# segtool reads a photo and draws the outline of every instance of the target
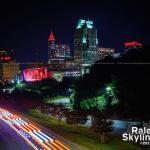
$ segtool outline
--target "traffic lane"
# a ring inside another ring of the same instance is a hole
[[[51,137],[53,137],[57,139],[63,143],[66,143],[70,148],[70,150],[89,150],[89,149],[83,146],[77,144],[73,142],[68,140],[69,139],[66,139],[60,135],[57,134],[51,130],[51,129],[41,125],[28,119],[27,119],[26,115],[23,115],[19,113],[14,112],[14,114],[16,114],[22,117],[24,121],[25,120],[27,122],[29,122],[34,125],[41,129],[43,131],[48,135]]]
[[[8,125],[4,122],[1,119],[0,122],[0,136],[2,140],[2,142],[1,140],[2,146],[6,149],[2,149],[1,146],[0,149],[1,150],[1,149],[4,150],[33,150],[33,148],[27,144],[24,140],[24,139],[21,138],[20,135],[19,135]]]
[[[32,124],[28,122],[28,123],[24,121],[19,117],[18,116],[11,113],[4,109],[2,109],[0,108],[1,119],[13,129],[20,135],[21,133],[21,137],[27,141],[33,148],[37,149],[37,145],[39,147],[40,145],[40,149],[44,149],[43,148],[47,150],[53,149],[54,150],[58,149],[61,150],[71,150],[62,143],[55,138],[56,139],[53,139],[45,134],[36,127],[32,125]],[[23,133],[22,131],[20,130],[23,130]],[[26,133],[24,133],[25,130]],[[32,136],[32,140],[31,138]]]

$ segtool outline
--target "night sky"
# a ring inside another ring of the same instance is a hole
[[[10,1],[0,2],[0,47],[14,49],[16,53],[16,57],[18,62],[31,62],[38,58],[34,53],[38,52],[40,61],[46,61],[47,57],[47,40],[50,30],[54,31],[55,37],[58,43],[67,43],[73,46],[73,41],[75,28],[77,23],[77,20],[81,18],[90,19],[94,21],[94,25],[98,30],[99,45],[102,47],[110,47],[114,48],[118,50],[123,50],[123,45],[125,41],[129,41],[134,40],[141,42],[146,45],[150,44],[149,39],[150,28],[149,13],[148,9],[149,5],[143,0],[141,4],[134,0],[126,1],[121,0],[119,1],[113,1],[90,0],[84,1],[80,0],[68,1],[49,0],[49,2],[44,0],[38,1],[38,0],[22,1]]]

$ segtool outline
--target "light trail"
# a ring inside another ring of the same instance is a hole
[[[54,141],[63,147],[67,150],[71,150],[69,148],[57,140]]]
[[[61,142],[55,137],[51,135],[50,136],[43,132],[39,128],[34,125],[30,124],[32,123],[27,122],[23,119],[17,115],[15,113],[15,115],[8,111],[2,108],[0,108],[0,119],[6,123],[7,124],[21,136],[33,149],[38,150],[72,150],[67,146],[65,145]]]
[[[54,150],[58,150],[53,146],[51,146],[53,145],[48,142],[46,142],[47,145]]]
[[[54,140],[45,134],[39,131],[38,132],[48,139],[53,142]]]
[[[35,134],[36,135],[46,142],[47,142],[49,141],[37,132],[33,131]]]

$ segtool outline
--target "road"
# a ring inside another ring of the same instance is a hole
[[[11,128],[6,123],[1,120],[0,121],[0,150],[13,150],[11,149],[18,150],[32,150],[33,148],[28,145],[24,139],[20,138],[20,136]]]
[[[71,150],[68,145],[65,144],[61,141],[49,133],[49,134],[42,130],[38,127],[29,122],[26,121],[20,117],[16,115],[15,115],[8,111],[2,108],[0,108],[0,150],[35,150]]]

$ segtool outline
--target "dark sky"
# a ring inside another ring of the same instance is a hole
[[[40,59],[46,61],[47,57],[47,40],[49,32],[52,30],[54,31],[57,42],[69,43],[69,44],[73,45],[73,41],[75,28],[78,19],[82,18],[89,19],[93,19],[95,26],[98,30],[99,45],[103,47],[112,47],[118,50],[122,50],[123,48],[124,41],[128,41],[135,40],[141,42],[145,44],[150,44],[149,40],[150,26],[149,16],[148,5],[145,0],[138,2],[134,0],[121,0],[117,1],[113,0],[111,1],[103,0],[90,0],[84,1],[80,0],[69,1],[53,0],[45,0],[37,1],[39,0],[21,1],[9,1],[5,0],[5,2],[0,2],[0,47],[4,47],[13,49],[16,51],[16,55],[17,61],[22,62],[30,62],[34,60],[36,50],[39,51]]]

